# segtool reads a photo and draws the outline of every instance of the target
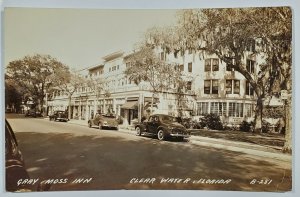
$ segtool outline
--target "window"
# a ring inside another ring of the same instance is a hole
[[[219,60],[217,59],[212,59],[212,71],[218,71],[219,69]]]
[[[208,107],[209,103],[207,102],[198,102],[197,105],[197,115],[200,116],[198,115],[203,115],[208,114],[208,109],[209,105]]]
[[[210,94],[210,89],[211,81],[209,80],[205,80],[204,83],[204,94]]]
[[[190,81],[188,82],[187,83],[187,89],[186,87],[187,90],[191,90],[192,86],[192,82]]]
[[[192,54],[193,51],[190,47],[188,50],[188,54]]]
[[[246,70],[250,73],[254,73],[255,65],[255,61],[248,59],[246,61]]]
[[[117,65],[117,69],[119,69],[119,65]]]
[[[226,71],[234,71],[233,65],[234,65],[233,61],[234,62],[232,58],[231,62],[226,64]]]
[[[229,105],[229,116],[232,117],[243,117],[243,103],[234,103],[230,102]]]
[[[164,61],[165,59],[165,54],[166,53],[162,52],[160,54],[160,59]]]
[[[252,104],[245,104],[245,115],[246,117],[250,117],[254,116],[254,105]]]
[[[184,65],[182,64],[183,65],[179,65],[179,69],[180,71],[184,71]]]
[[[226,80],[226,94],[231,94],[232,92],[232,80]]]
[[[185,52],[184,54],[184,50],[181,50],[180,53],[181,56],[184,56]]]
[[[238,80],[234,80],[234,94],[239,94],[240,92],[240,81]]]
[[[226,116],[227,103],[225,102],[211,102],[210,108],[210,112],[211,114],[215,114],[221,116]]]
[[[206,59],[205,62],[205,72],[214,71],[218,71],[219,69],[219,59],[213,58],[209,58],[211,59]]]
[[[254,90],[251,85],[249,81],[246,81],[246,95],[254,95]]]
[[[188,72],[192,72],[192,62],[191,62],[189,63],[188,64]]]
[[[178,58],[178,52],[176,50],[174,53],[174,58]]]
[[[240,94],[240,80],[226,80],[226,94]]]
[[[216,102],[211,102],[210,112],[211,114],[215,114],[218,115],[218,103]]]
[[[204,80],[204,94],[218,94],[218,80]]]
[[[111,72],[111,68],[109,68],[109,72]]]
[[[226,116],[227,107],[227,103],[225,102],[219,102],[219,116]]]
[[[212,94],[218,94],[218,80],[212,80]]]
[[[211,71],[210,63],[210,59],[206,59],[205,62],[205,72]]]
[[[235,104],[237,103],[229,103],[229,116],[231,117],[235,117],[235,111],[236,105]]]

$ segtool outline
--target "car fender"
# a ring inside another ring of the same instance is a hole
[[[170,133],[168,129],[164,126],[159,126],[157,129],[157,134],[159,130],[163,130],[164,134],[169,134]]]
[[[135,130],[137,127],[140,127],[141,131],[144,132],[149,132],[146,130],[146,126],[143,124],[138,124],[135,126]]]

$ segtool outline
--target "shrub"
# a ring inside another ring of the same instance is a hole
[[[202,119],[201,117],[202,127],[203,125],[207,126],[209,129],[218,130],[223,130],[223,126],[219,116],[215,114],[209,114],[205,115]]]
[[[251,131],[253,124],[253,122],[251,122],[243,121],[240,126],[240,130],[244,132],[248,132]]]
[[[264,120],[262,122],[262,128],[261,128],[263,133],[268,133],[269,132],[271,128],[271,124],[268,122]]]
[[[118,124],[123,124],[123,119],[120,115],[117,119]]]

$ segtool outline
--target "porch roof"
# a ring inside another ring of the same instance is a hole
[[[136,109],[134,108],[138,106],[138,101],[128,101],[122,105],[121,108],[126,109]]]

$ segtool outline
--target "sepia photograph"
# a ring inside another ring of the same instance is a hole
[[[293,171],[293,87],[293,10],[288,6],[266,7],[166,9],[106,9],[5,7],[3,13],[3,67],[5,91],[5,122],[5,192],[33,192],[111,190],[182,190],[213,191],[270,192],[292,192],[294,182]]]

